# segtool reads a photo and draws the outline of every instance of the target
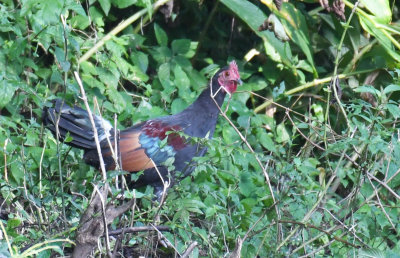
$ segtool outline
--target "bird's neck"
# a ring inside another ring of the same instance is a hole
[[[217,92],[218,88],[214,86],[219,84],[215,79],[215,83],[206,88],[199,96],[197,100],[184,111],[182,113],[183,117],[187,120],[185,122],[191,125],[184,131],[188,134],[197,137],[205,137],[208,133],[210,138],[212,137],[215,129],[219,113],[219,108],[223,103],[226,93],[221,90]]]
[[[219,113],[219,108],[217,107],[221,107],[224,101],[224,100],[226,93],[223,89],[219,89],[218,82],[214,79],[211,86],[210,84],[199,96],[196,101],[192,104],[193,108],[203,111],[205,115],[217,118]]]

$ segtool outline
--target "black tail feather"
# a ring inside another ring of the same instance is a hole
[[[43,117],[42,115],[43,122],[53,133],[56,138],[56,130],[57,120],[59,119],[58,125],[59,131],[59,138],[64,141],[68,134],[72,137],[72,141],[66,143],[69,145],[87,150],[96,148],[93,129],[90,121],[89,114],[86,110],[78,107],[71,107],[59,99],[56,99],[54,108],[46,108],[43,112]],[[111,129],[111,126],[109,122],[105,120],[101,121],[101,117],[94,116],[96,127],[98,131],[100,141],[104,139]]]

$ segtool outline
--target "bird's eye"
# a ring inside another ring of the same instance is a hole
[[[225,73],[225,76],[229,76],[229,72],[227,70]]]

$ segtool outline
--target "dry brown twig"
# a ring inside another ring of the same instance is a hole
[[[80,222],[78,229],[76,241],[76,246],[73,252],[73,257],[87,257],[92,251],[101,235],[105,232],[106,236],[106,242],[107,254],[110,258],[112,255],[110,249],[107,225],[113,221],[117,217],[127,211],[136,202],[135,198],[119,206],[116,206],[106,203],[109,188],[104,161],[101,153],[101,149],[96,127],[94,122],[93,115],[89,106],[83,85],[78,73],[74,72],[75,77],[81,90],[82,98],[86,107],[94,133],[95,142],[99,157],[100,167],[102,174],[104,185],[100,190],[96,187],[88,207],[82,216]],[[97,212],[101,212],[102,216],[95,216]]]
[[[191,243],[184,252],[181,256],[181,258],[188,258],[193,251],[196,246],[198,245],[197,241],[195,241]]]
[[[397,233],[397,232],[396,228],[390,217],[387,213],[382,203],[378,193],[377,189],[374,184],[373,184],[370,176],[368,176],[368,181],[369,179],[370,184],[373,188],[377,198],[378,204],[378,205],[381,209],[385,216],[388,220],[391,225],[393,230]]]
[[[231,126],[239,136],[241,139],[249,149],[252,154],[254,154],[255,157],[266,179],[270,192],[273,202],[275,203],[276,201],[270,181],[270,179],[266,171],[266,169],[253,149],[246,139],[238,129],[233,123],[222,110],[221,108],[216,101],[214,97],[216,95],[211,92],[211,97],[215,103],[215,104],[220,112],[220,113],[224,118]],[[279,212],[277,206],[275,206],[276,208],[276,212],[279,219]],[[220,86],[220,88],[218,91],[222,88]]]
[[[156,229],[159,231],[169,231],[172,229],[168,226],[138,226],[136,227],[127,227],[115,230],[109,231],[109,235],[117,235],[131,233],[141,232],[152,231],[156,231]]]

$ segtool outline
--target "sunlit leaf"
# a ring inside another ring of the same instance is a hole
[[[388,0],[360,0],[360,1],[372,14],[376,16],[377,20],[381,23],[387,24],[391,21],[392,17],[392,14],[391,7]]]

